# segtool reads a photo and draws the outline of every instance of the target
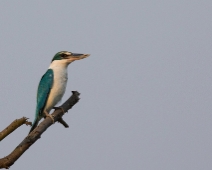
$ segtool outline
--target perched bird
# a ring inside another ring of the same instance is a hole
[[[33,123],[29,133],[31,133],[37,126],[39,121],[43,118],[50,117],[54,124],[54,120],[53,118],[49,113],[52,108],[61,100],[65,92],[68,77],[67,76],[67,68],[69,64],[76,60],[79,60],[85,58],[89,56],[89,54],[81,54],[73,53],[65,51],[61,51],[56,54],[53,58],[49,67],[45,74],[43,75],[40,81],[37,92],[37,103],[35,115],[35,119]]]

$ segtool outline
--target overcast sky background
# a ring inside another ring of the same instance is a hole
[[[0,0],[0,7],[0,80],[0,88],[1,116],[0,131],[15,119],[25,116],[33,121],[35,112],[37,87],[41,77],[47,69],[54,54],[63,50],[81,53],[90,53],[91,57],[72,63],[69,67],[69,78],[66,92],[63,98],[62,103],[70,96],[72,90],[79,90],[81,99],[64,117],[71,127],[67,129],[57,123],[50,127],[32,147],[24,153],[18,161],[12,166],[11,170],[21,169],[26,170],[48,169],[55,170],[61,169],[86,170],[186,170],[207,170],[212,168],[212,89],[212,2],[208,0],[180,0],[176,1],[164,0],[155,1],[151,0],[133,0],[129,1],[115,0],[100,1],[96,0],[84,1],[43,1],[39,0],[33,1],[24,0],[18,1],[12,1]],[[0,143],[0,158],[8,155],[26,136],[31,128],[24,125]]]

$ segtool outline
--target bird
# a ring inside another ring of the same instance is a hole
[[[62,98],[65,92],[66,87],[68,78],[68,74],[67,69],[69,64],[76,60],[84,59],[85,58],[91,55],[89,54],[84,54],[74,53],[66,51],[61,51],[57,53],[56,53],[51,61],[51,63],[47,71],[46,72],[42,77],[39,83],[37,91],[37,101],[35,114],[35,118],[32,124],[32,126],[29,132],[29,134],[36,128],[39,122],[42,118],[50,117],[51,119],[54,124],[54,120],[51,114],[49,114],[50,110],[54,108],[54,107]]]

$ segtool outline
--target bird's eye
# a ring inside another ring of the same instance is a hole
[[[63,53],[62,55],[61,53],[61,57],[64,58],[66,57],[66,54]]]

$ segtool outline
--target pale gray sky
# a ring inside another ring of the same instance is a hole
[[[212,1],[180,0],[176,1],[164,0],[155,1],[151,0],[133,0],[129,1],[113,0],[99,1],[95,0],[87,1],[43,1],[39,0],[33,1],[24,0],[18,1],[12,1],[0,0],[0,49],[1,53],[0,72],[0,100],[1,104],[0,111],[2,115],[0,129],[4,128],[12,121],[23,116],[29,117],[33,122],[35,110],[37,86],[41,77],[49,66],[51,60],[55,53],[62,50],[92,54],[89,58],[72,63],[69,67],[69,78],[67,90],[62,102],[70,96],[72,90],[78,90],[81,94],[81,101],[63,118],[71,125],[68,130],[57,124],[48,129],[42,136],[11,168],[11,170],[21,169],[26,170],[48,169],[55,170],[61,169],[86,170],[195,170],[207,170],[212,168],[212,103],[212,56],[212,19]],[[23,126],[0,143],[0,157],[8,155],[23,139],[31,128]]]

